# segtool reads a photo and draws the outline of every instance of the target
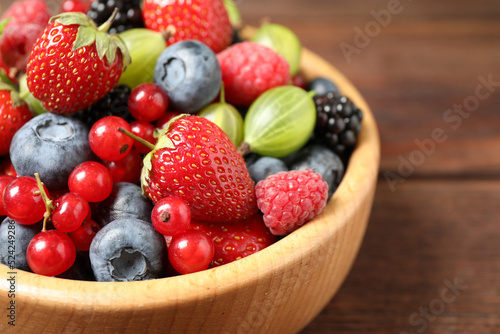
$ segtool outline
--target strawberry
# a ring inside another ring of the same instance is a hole
[[[13,137],[17,130],[23,126],[28,120],[32,118],[29,108],[20,99],[18,95],[11,87],[4,83],[0,83],[0,155],[4,155],[9,153],[10,145]]]
[[[27,81],[30,92],[40,101],[47,110],[58,114],[73,113],[86,108],[90,106],[103,97],[116,85],[124,68],[130,63],[130,57],[127,49],[120,37],[113,35],[107,35],[105,32],[111,24],[116,13],[105,23],[98,28],[84,13],[74,12],[76,13],[64,13],[51,18],[47,27],[37,40],[28,60],[27,71]]]
[[[276,241],[276,237],[270,233],[269,229],[264,224],[262,214],[258,213],[249,219],[231,224],[217,224],[191,221],[190,229],[200,230],[206,233],[214,241],[215,250],[212,267],[215,267],[235,261],[255,253],[267,247]]]
[[[216,54],[231,45],[233,30],[226,9],[222,0],[193,0],[189,1],[181,0],[144,0],[142,12],[145,26],[150,29],[161,32],[166,31],[168,26],[173,26],[176,32],[166,41],[170,45],[182,40],[194,39],[202,42],[209,46]]]
[[[177,196],[183,198],[190,206],[193,219],[211,222],[235,222],[252,216],[257,212],[255,196],[255,185],[250,176],[243,159],[227,135],[216,125],[207,119],[197,116],[181,115],[171,120],[162,131],[154,148],[144,159],[141,180],[143,191],[155,203],[166,196]]]

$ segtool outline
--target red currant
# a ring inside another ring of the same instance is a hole
[[[88,215],[90,210],[89,204],[80,195],[72,193],[66,193],[54,202],[54,209],[51,216],[54,227],[61,232],[73,232],[81,226]]]
[[[56,190],[51,190],[50,197],[50,199],[54,202],[61,197],[66,194],[69,193],[69,189],[58,189]]]
[[[155,126],[150,123],[141,121],[135,121],[130,124],[131,126],[131,132],[154,145],[158,141],[154,136]],[[151,150],[150,148],[145,146],[137,141],[134,141],[134,146],[140,153],[145,154],[149,153]]]
[[[299,73],[292,77],[292,84],[297,87],[304,89],[306,89],[307,85],[307,82],[303,75],[300,73]]]
[[[142,168],[143,159],[140,153],[134,148],[123,158],[117,161],[112,162],[108,161],[101,162],[108,168],[111,173],[114,183],[125,182],[136,184],[140,182],[140,176]]]
[[[47,276],[53,276],[61,274],[70,268],[74,263],[76,259],[76,250],[72,240],[64,233],[57,230],[48,230],[37,234],[29,243],[26,254],[27,261],[29,266],[34,273]]]
[[[168,107],[168,97],[165,91],[159,86],[153,83],[143,83],[135,88],[131,93],[128,100],[128,107],[131,115],[136,119],[140,121],[150,122],[158,120],[166,111]]]
[[[10,184],[16,177],[8,175],[0,175],[0,216],[6,216],[7,214],[7,212],[4,207],[3,202],[3,195],[4,191],[8,184]]]
[[[83,225],[73,232],[68,234],[74,243],[76,248],[81,251],[88,251],[93,239],[97,233],[101,229],[98,223],[92,220],[88,219],[84,223]]]
[[[82,163],[76,167],[71,173],[68,180],[68,185],[70,192],[75,193],[79,195],[88,202],[100,202],[106,199],[111,193],[113,186],[113,180],[110,171],[102,164],[92,161],[88,161]]]
[[[207,269],[213,259],[214,253],[214,246],[213,242],[208,235],[200,231],[194,230],[188,230],[183,233],[172,238],[168,252],[168,258],[175,270],[182,274],[193,273]]]
[[[15,170],[9,157],[10,156],[6,156],[0,163],[0,175],[7,175],[14,176],[14,177],[18,176],[16,171]]]
[[[92,150],[96,155],[102,159],[109,161],[117,161],[124,157],[132,148],[134,141],[133,139],[119,131],[118,128],[122,128],[128,131],[132,131],[130,125],[122,118],[115,116],[107,116],[97,121],[92,127],[89,133],[89,143]]]
[[[176,111],[167,111],[161,118],[156,121],[156,128],[161,129],[163,129],[169,121],[173,118],[181,115],[181,113]]]
[[[170,197],[166,197],[157,202],[151,213],[151,217],[153,225],[157,231],[164,235],[172,236],[180,234],[187,230],[191,221],[191,211],[186,201],[179,197],[172,196]]]
[[[43,219],[46,208],[36,180],[34,177],[21,176],[23,177],[18,177],[5,187],[3,197],[4,208],[7,212],[8,216],[20,224],[29,225],[36,223],[42,219]],[[48,190],[44,187],[45,192],[48,194]]]

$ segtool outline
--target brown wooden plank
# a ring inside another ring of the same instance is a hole
[[[351,272],[340,291],[323,312],[305,329],[302,333],[398,333],[403,332],[416,333],[427,325],[425,333],[498,333],[500,322],[498,315],[500,304],[500,230],[498,226],[498,204],[500,200],[500,181],[483,180],[479,181],[418,181],[407,181],[393,193],[384,181],[379,182],[372,214],[364,242]],[[458,289],[457,295],[446,292],[444,299],[450,303],[440,303],[442,290],[456,279],[466,289]],[[421,307],[426,308],[434,307],[437,311],[429,313],[430,322],[418,314]],[[408,318],[415,312],[412,324]]]

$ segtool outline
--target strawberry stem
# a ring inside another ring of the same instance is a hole
[[[242,157],[244,157],[248,154],[252,152],[251,148],[249,144],[245,142],[242,142],[238,148],[237,151]]]
[[[45,211],[44,216],[42,232],[46,232],[46,224],[48,219],[50,218],[52,210],[54,209],[54,206],[52,205],[53,201],[51,200],[50,199],[44,189],[43,185],[44,185],[40,178],[38,173],[34,173],[35,177],[36,178],[38,187],[43,200],[46,208],[46,213]]]
[[[112,14],[109,19],[100,26],[99,26],[97,30],[100,32],[107,32],[110,28],[114,21],[119,11],[119,10],[116,6]]]
[[[155,149],[155,145],[134,134],[131,132],[120,127],[117,130],[123,133],[133,139],[147,147],[151,150]]]

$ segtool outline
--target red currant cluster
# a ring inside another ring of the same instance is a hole
[[[36,178],[27,176],[17,177],[4,175],[0,177],[0,192],[3,192],[0,214],[6,215],[20,224],[27,225],[32,225],[43,219],[43,225],[42,232],[36,235],[31,241],[26,252],[26,257],[30,268],[36,273],[49,276],[57,275],[67,270],[74,264],[76,257],[76,248],[82,251],[87,251],[93,238],[99,229],[99,225],[90,219],[90,206],[83,193],[67,192],[52,200],[47,189],[36,174]],[[55,229],[47,230],[47,223],[49,219]]]

